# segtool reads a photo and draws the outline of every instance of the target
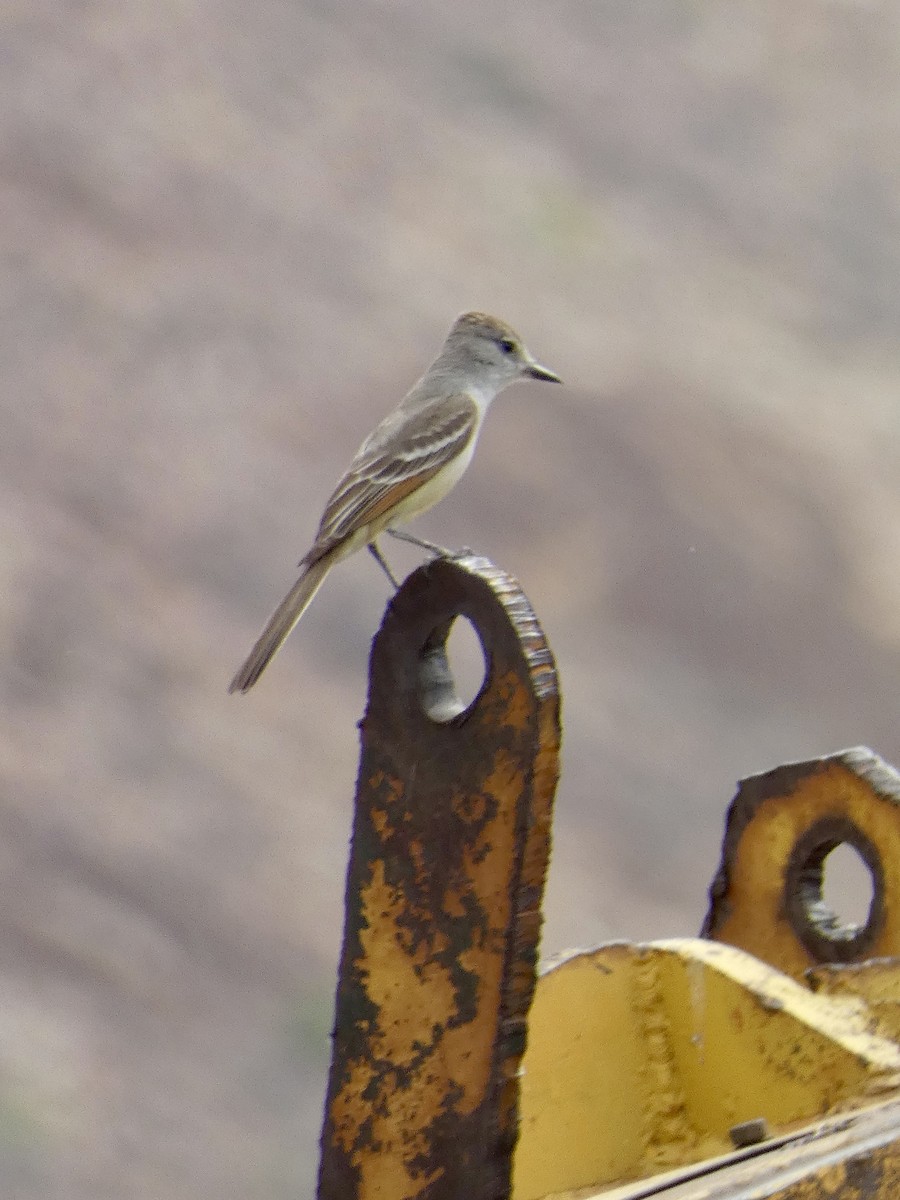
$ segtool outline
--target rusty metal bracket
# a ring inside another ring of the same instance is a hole
[[[801,980],[807,971],[824,963],[851,963],[900,954],[900,881],[896,865],[900,860],[900,775],[867,747],[857,747],[815,760],[785,765],[742,781],[729,809],[721,863],[710,888],[710,905],[701,934],[739,947]],[[824,863],[830,853],[842,843],[853,848],[870,873],[873,894],[867,918],[859,925],[842,924],[827,906],[823,894]]]
[[[410,576],[393,599],[373,645],[346,896],[345,930],[337,991],[333,1054],[323,1131],[319,1200],[457,1200],[501,1200],[508,1195],[518,1118],[519,1073],[534,985],[560,740],[559,695],[554,662],[532,609],[516,582],[480,557],[430,562]],[[458,616],[470,620],[482,644],[487,672],[480,692],[467,708],[457,699],[445,648],[449,631]]]

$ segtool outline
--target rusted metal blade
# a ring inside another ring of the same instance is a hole
[[[346,897],[345,931],[337,994],[333,1054],[323,1132],[319,1200],[458,1200],[499,1200],[509,1195],[512,1153],[517,1135],[519,1070],[535,976],[560,739],[559,698],[554,662],[533,611],[516,582],[480,557],[432,561],[411,575],[392,601],[373,646]],[[467,709],[456,699],[444,644],[457,616],[471,621],[485,650],[486,675],[481,691]]]

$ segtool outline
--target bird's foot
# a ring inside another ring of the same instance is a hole
[[[399,540],[412,544],[436,557],[453,557],[453,552],[432,542],[418,537],[403,530],[388,527],[386,531],[389,535]]]
[[[471,556],[473,552],[468,546],[458,550],[452,550],[411,534],[406,531],[388,527],[385,532],[395,538],[412,544],[424,550],[435,558],[442,558],[450,560],[460,559]]]

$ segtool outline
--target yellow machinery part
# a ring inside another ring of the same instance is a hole
[[[900,775],[867,747],[857,747],[820,759],[782,766],[742,781],[729,809],[721,863],[710,890],[710,907],[703,935],[740,947],[799,980],[809,968],[829,961],[841,964],[900,954]],[[870,871],[873,896],[868,917],[861,927],[842,927],[823,900],[823,876],[828,854],[840,844],[852,847]]]
[[[318,1200],[524,1200],[601,1196],[637,1200],[900,1200],[900,958],[900,871],[900,775],[865,747],[779,768],[742,781],[729,810],[721,862],[714,878],[702,939],[611,945],[570,956],[535,978],[560,741],[560,700],[552,656],[535,615],[514,579],[472,556],[430,563],[412,574],[392,600],[373,648],[347,885],[345,925],[319,1180]],[[842,923],[825,903],[825,860],[842,843],[855,849],[873,884],[868,914],[859,925]],[[471,621],[484,651],[485,681],[469,706],[457,697],[445,645],[457,618]]]
[[[819,996],[742,951],[696,938],[637,945],[618,944],[574,955],[541,976],[533,1004],[522,1078],[520,1138],[514,1158],[513,1200],[530,1200],[571,1189],[649,1176],[667,1168],[728,1153],[732,1127],[761,1116],[775,1133],[834,1111],[881,1098],[900,1084],[900,1050],[895,1042],[869,1032],[870,1012],[858,996]]]

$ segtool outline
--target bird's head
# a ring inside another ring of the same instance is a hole
[[[477,373],[498,390],[521,378],[526,378],[559,383],[560,379],[556,373],[541,365],[530,353],[517,333],[502,320],[480,312],[468,312],[458,317],[450,331],[441,357],[449,359],[460,368],[466,367]]]

